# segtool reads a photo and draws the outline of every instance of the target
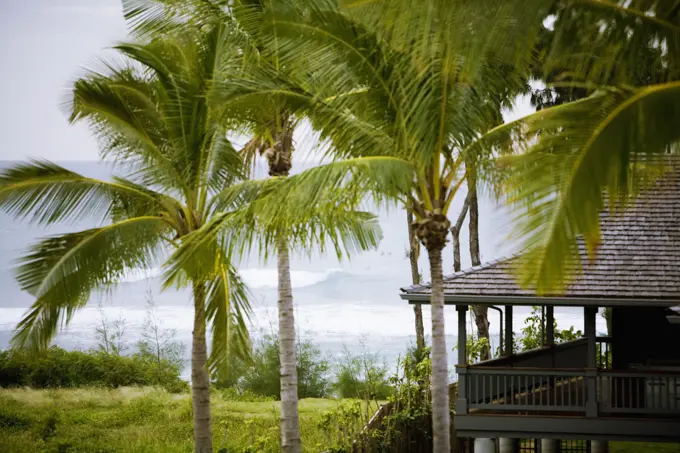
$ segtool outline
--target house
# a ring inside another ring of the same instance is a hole
[[[456,306],[458,317],[458,397],[453,418],[458,437],[474,437],[475,453],[533,451],[551,452],[566,451],[607,452],[608,441],[680,442],[680,322],[680,193],[680,166],[675,166],[629,208],[617,215],[603,213],[601,217],[602,242],[594,260],[588,260],[582,247],[583,269],[563,293],[538,297],[534,291],[519,287],[514,279],[522,256],[511,257],[459,272],[445,278],[445,303]],[[504,306],[504,356],[473,365],[466,363],[466,313],[472,304]],[[543,306],[546,314],[544,346],[534,350],[513,354],[513,336],[506,333],[515,331],[513,312],[514,306]],[[554,307],[582,307],[585,328],[583,338],[555,345],[553,327]],[[428,303],[431,294],[428,284],[403,288],[401,297],[409,302]],[[611,308],[611,330],[608,336],[597,336],[596,317],[603,308]],[[520,447],[519,439],[536,439],[525,443]]]

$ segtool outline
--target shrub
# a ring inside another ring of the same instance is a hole
[[[188,384],[179,377],[180,372],[179,367],[164,360],[159,361],[145,354],[137,354],[130,356],[122,356],[95,350],[85,351],[70,351],[54,346],[36,355],[29,354],[19,350],[7,350],[0,352],[0,386],[6,387],[27,386],[37,388],[49,388],[91,386],[117,387],[124,386],[160,386],[172,392],[180,392],[188,389]]]
[[[265,396],[256,394],[249,390],[243,390],[234,386],[218,390],[214,390],[226,401],[251,402],[267,402],[276,400],[271,396]]]
[[[252,363],[246,368],[242,377],[238,379],[238,388],[260,395],[272,397],[278,399],[280,395],[280,365],[278,336],[273,335],[264,335],[252,355]],[[298,385],[298,397],[303,398],[320,398],[328,396],[331,385],[328,377],[329,365],[328,360],[322,358],[320,350],[308,339],[302,340],[298,339],[296,344]]]
[[[378,354],[370,354],[365,350],[357,355],[352,355],[346,347],[342,358],[336,366],[336,381],[334,387],[338,397],[345,398],[355,398],[385,400],[392,394],[392,389],[388,381],[388,371],[386,365],[379,362]]]

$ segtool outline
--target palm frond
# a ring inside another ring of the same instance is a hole
[[[250,293],[240,277],[237,270],[229,263],[219,258],[216,264],[216,274],[209,284],[206,311],[207,319],[212,329],[212,335],[211,352],[209,360],[211,371],[225,371],[231,357],[246,361],[250,358],[250,342],[247,323],[252,313],[249,301]]]
[[[253,180],[234,185],[214,196],[214,209],[219,212],[234,209],[245,203],[251,203],[249,208],[264,218],[288,219],[292,224],[296,215],[307,218],[314,214],[303,214],[328,197],[329,192],[342,190],[346,198],[350,193],[355,207],[366,197],[371,197],[380,204],[398,201],[412,191],[414,176],[414,167],[408,161],[394,157],[378,156],[341,160],[309,169],[287,178],[275,178],[264,180]],[[277,202],[271,203],[273,197],[278,197]]]
[[[611,92],[595,96],[588,101],[546,110],[531,126],[529,134],[541,133],[536,142],[514,162],[509,188],[513,191],[518,208],[518,232],[529,255],[522,279],[524,284],[536,287],[539,292],[558,292],[564,288],[571,269],[579,271],[581,264],[577,248],[577,239],[582,236],[591,258],[596,256],[600,239],[599,214],[605,208],[612,210],[623,209],[650,183],[650,177],[643,175],[643,168],[653,169],[658,156],[677,152],[680,141],[680,130],[675,126],[680,120],[680,81],[628,91]]]
[[[0,210],[19,218],[27,218],[31,221],[43,224],[49,224],[61,221],[72,221],[89,217],[105,218],[115,206],[145,206],[146,211],[160,212],[161,208],[157,195],[148,190],[118,181],[108,182],[82,176],[49,161],[37,160],[19,164],[0,171]]]
[[[136,36],[143,37],[156,36],[167,33],[180,33],[192,27],[196,27],[206,23],[226,18],[225,9],[230,3],[224,0],[123,0],[123,13],[131,32]]]
[[[112,68],[109,74],[90,73],[74,83],[73,98],[70,108],[71,122],[86,120],[100,142],[100,152],[103,158],[127,165],[146,186],[151,183],[175,190],[183,189],[186,185],[177,150],[173,146],[171,132],[159,104],[161,95],[151,82],[143,77],[134,75],[131,70]]]
[[[22,290],[27,291],[36,297],[36,301],[19,324],[12,341],[16,346],[46,347],[61,323],[67,324],[74,311],[86,304],[92,290],[107,288],[128,272],[137,269],[147,269],[155,265],[160,251],[160,242],[169,229],[168,225],[161,217],[148,216],[128,219],[103,227],[47,238],[34,245],[20,258],[16,276]]]

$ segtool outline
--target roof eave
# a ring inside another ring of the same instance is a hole
[[[535,296],[514,296],[492,295],[468,295],[444,294],[445,304],[454,305],[527,305],[570,306],[642,306],[647,307],[651,306],[666,307],[677,306],[680,302],[680,298],[665,299],[653,298],[620,298],[606,297],[596,298],[574,297],[561,297],[549,296],[545,297]],[[430,303],[431,294],[424,294],[402,293],[399,297],[412,303]]]

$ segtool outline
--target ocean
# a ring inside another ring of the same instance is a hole
[[[405,212],[397,207],[377,210],[384,237],[377,250],[357,254],[344,262],[331,255],[294,253],[291,262],[291,272],[296,311],[296,325],[301,337],[310,339],[330,361],[339,359],[345,350],[355,353],[366,352],[376,355],[393,369],[398,359],[415,340],[413,308],[399,297],[401,287],[408,286],[411,282],[409,262],[407,258],[408,238]],[[146,315],[145,304],[150,293],[155,303],[157,316],[164,328],[176,329],[178,341],[185,343],[189,352],[192,326],[192,308],[189,291],[161,290],[158,268],[134,272],[114,288],[102,293],[93,294],[88,305],[77,313],[68,325],[63,327],[53,342],[63,347],[85,349],[96,346],[94,330],[100,319],[99,304],[110,321],[121,318],[125,320],[125,342],[133,350]],[[47,228],[16,221],[0,212],[0,349],[7,347],[14,328],[33,301],[32,296],[20,290],[14,278],[14,262],[32,242],[42,237],[97,226],[94,221],[55,225]],[[257,257],[250,257],[237,264],[241,274],[251,290],[253,313],[250,326],[254,338],[277,330],[275,260],[263,262]],[[515,250],[509,238],[510,223],[508,214],[489,197],[482,194],[480,202],[480,242],[483,261],[488,261],[511,253]],[[100,162],[61,162],[65,167],[91,177],[110,178],[111,168]],[[450,368],[452,371],[456,355],[453,350],[457,336],[457,315],[453,306],[445,309]],[[582,310],[558,307],[555,312],[559,327],[583,327]],[[498,343],[499,317],[492,309],[489,313],[494,350]],[[467,243],[467,222],[461,235],[463,268],[470,265]],[[527,306],[515,310],[515,327],[517,332],[530,310]],[[444,251],[444,273],[452,272],[452,248],[450,244]],[[424,250],[420,258],[421,273],[428,281],[429,270]],[[456,217],[465,196],[462,192],[453,203],[452,215]],[[429,306],[423,306],[426,335],[430,330]],[[598,331],[606,328],[603,320],[598,318]],[[186,367],[182,376],[189,377],[189,371]],[[0,168],[7,166],[10,162],[0,162]],[[297,165],[298,170],[310,164]]]

